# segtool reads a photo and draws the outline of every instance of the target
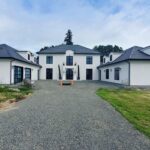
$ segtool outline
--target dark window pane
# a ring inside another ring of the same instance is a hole
[[[112,55],[110,55],[110,61],[112,61]]]
[[[66,56],[66,65],[70,66],[73,65],[73,56]]]
[[[46,59],[46,63],[49,64],[53,64],[53,56],[47,56]]]
[[[93,57],[91,56],[87,56],[86,59],[86,64],[93,64]]]
[[[28,54],[28,60],[30,60],[30,54]]]
[[[25,79],[29,79],[30,81],[31,77],[31,69],[29,68],[25,68]]]
[[[105,63],[105,57],[103,60],[103,63]]]

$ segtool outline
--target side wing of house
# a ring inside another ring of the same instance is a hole
[[[99,69],[99,78],[101,81],[105,81],[115,83],[126,85],[130,84],[129,83],[129,78],[130,80],[129,73],[129,63],[127,62],[120,62],[122,63],[115,64],[108,66],[103,67]]]
[[[24,79],[29,79],[33,81],[34,81],[38,80],[39,68],[40,67],[36,66],[25,63],[24,63],[16,60],[12,62],[11,73],[11,84],[13,84],[23,80]]]

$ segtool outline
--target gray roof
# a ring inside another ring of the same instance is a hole
[[[63,44],[61,45],[50,47],[44,50],[42,50],[36,53],[39,54],[65,54],[66,52],[66,50],[73,50],[75,54],[92,54],[99,55],[100,53],[88,48],[78,45],[67,45]]]
[[[114,61],[106,63],[107,64],[103,64],[99,66],[98,67],[98,68],[114,64],[125,61],[130,60],[150,60],[150,55],[147,54],[146,49],[147,48],[149,47],[144,48],[137,46],[133,46],[135,47],[132,47],[124,51],[124,53],[116,59]]]
[[[13,59],[23,62],[27,63],[32,65],[39,66],[39,65],[25,59],[25,58],[18,54],[19,51],[5,44],[1,44],[0,47],[0,59],[9,59],[7,58],[12,59]]]

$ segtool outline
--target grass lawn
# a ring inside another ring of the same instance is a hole
[[[134,127],[146,134],[149,138],[150,136],[150,90],[145,90],[127,89],[110,89],[102,88],[97,91],[97,95],[98,95],[107,101],[118,111],[130,122],[134,125]]]
[[[22,86],[17,90],[12,89],[7,87],[4,87],[0,86],[0,103],[3,102],[7,101],[8,100],[15,99],[17,101],[24,98],[25,96],[32,92],[32,89],[24,86]]]

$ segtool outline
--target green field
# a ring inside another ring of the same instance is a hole
[[[97,95],[98,95],[108,102],[118,111],[130,122],[134,125],[135,128],[141,131],[149,137],[150,137],[150,90],[145,90],[127,89],[110,89],[102,88],[97,91]]]

